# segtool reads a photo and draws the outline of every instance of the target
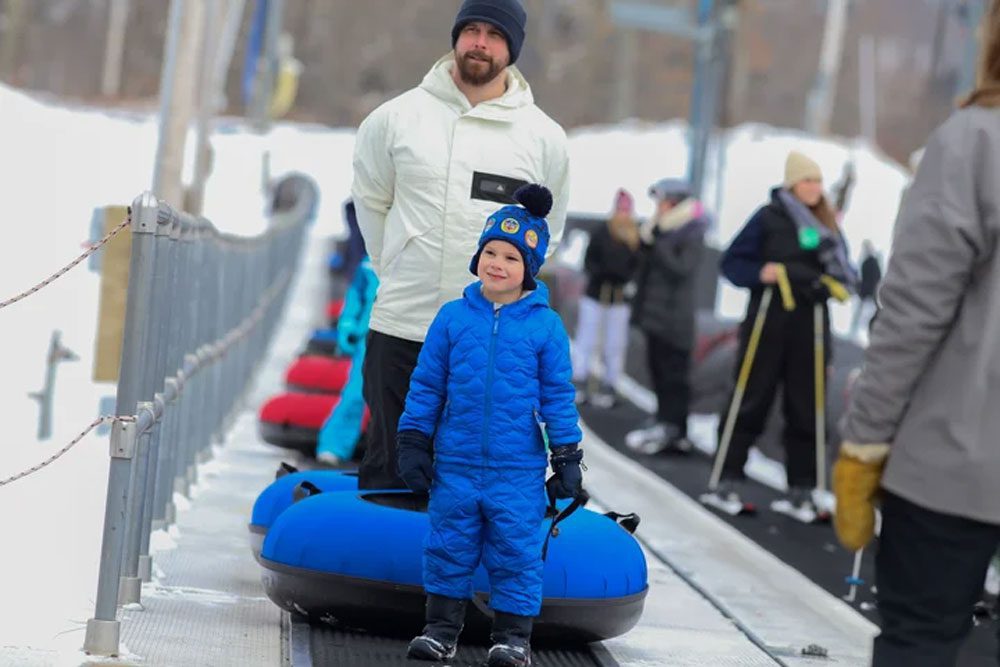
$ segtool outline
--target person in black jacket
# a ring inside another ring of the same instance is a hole
[[[585,296],[580,301],[573,351],[573,381],[584,386],[577,396],[581,402],[588,402],[596,407],[611,408],[617,404],[617,396],[614,388],[623,370],[628,336],[629,307],[626,301],[625,285],[632,280],[638,262],[639,232],[635,221],[634,200],[627,191],[620,189],[616,195],[614,212],[606,224],[598,228],[591,236],[585,257],[584,267],[588,280]],[[604,365],[603,383],[597,392],[590,392],[587,384],[590,374],[590,361],[594,348],[599,345],[602,349]]]
[[[689,452],[692,447],[687,437],[687,423],[691,391],[689,381],[690,359],[695,337],[695,275],[704,251],[704,235],[709,223],[700,202],[691,197],[688,182],[677,179],[662,179],[650,187],[649,194],[657,203],[655,214],[640,227],[641,255],[631,322],[645,334],[649,369],[657,399],[657,412],[650,424],[627,434],[625,443],[629,448],[649,454],[666,451]]]
[[[721,271],[732,284],[751,290],[747,313],[739,331],[740,345],[736,373],[740,368],[765,288],[774,290],[722,471],[722,481],[715,493],[721,502],[740,502],[738,484],[743,478],[749,450],[763,430],[778,387],[782,388],[788,498],[783,499],[798,515],[817,511],[812,492],[817,482],[816,458],[814,304],[822,304],[824,347],[829,360],[830,341],[829,316],[825,303],[836,286],[822,276],[834,279],[840,285],[853,285],[854,275],[835,215],[824,196],[821,170],[814,161],[795,150],[787,157],[784,184],[772,190],[770,200],[751,217],[725,252],[721,261]],[[795,304],[789,309],[778,291],[779,275],[785,273]],[[720,438],[726,419],[720,422]]]

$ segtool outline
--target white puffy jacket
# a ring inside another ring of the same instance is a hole
[[[380,283],[370,322],[371,330],[421,343],[440,305],[460,297],[464,287],[475,279],[468,267],[487,217],[503,205],[519,181],[541,183],[552,191],[555,205],[547,219],[551,233],[550,253],[557,247],[565,225],[569,178],[565,131],[535,105],[529,85],[515,67],[508,67],[507,91],[499,98],[472,106],[452,80],[453,54],[438,60],[419,86],[381,105],[364,120],[357,133],[352,191],[359,225]]]

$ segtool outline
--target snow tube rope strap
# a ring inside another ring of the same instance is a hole
[[[307,480],[296,485],[292,492],[293,502],[298,502],[306,498],[322,493],[322,489]]]
[[[555,490],[553,482],[555,478],[553,478],[546,484],[546,488],[549,499],[550,507],[554,515],[549,529],[546,534],[542,550],[542,561],[546,560],[550,538],[558,537],[559,533],[558,524],[565,520],[577,510],[585,505],[589,500],[589,494],[581,487],[569,505],[561,511],[556,511],[556,505]]]
[[[295,473],[299,471],[298,468],[293,465],[286,462],[281,462],[275,475],[275,479],[279,479],[289,474]]]
[[[634,534],[641,520],[639,516],[635,513],[623,514],[613,511],[610,511],[603,514],[617,523],[630,534]]]

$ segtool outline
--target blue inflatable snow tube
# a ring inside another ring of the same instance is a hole
[[[266,534],[259,560],[263,568],[262,578],[266,594],[282,608],[318,619],[329,618],[383,632],[413,634],[422,628],[425,601],[422,585],[423,542],[429,526],[425,497],[402,491],[345,491],[322,493],[301,499],[279,515]],[[545,566],[542,611],[536,621],[534,637],[587,643],[617,636],[631,629],[640,618],[648,588],[645,557],[636,539],[613,518],[581,508],[559,524],[557,537],[550,538]],[[489,631],[488,578],[481,565],[474,575],[475,596],[466,620],[467,631],[484,636]],[[549,530],[552,522],[546,519],[542,530]]]
[[[264,538],[274,521],[296,501],[296,497],[306,497],[320,492],[353,491],[357,489],[358,479],[355,471],[321,470],[298,471],[284,463],[273,482],[261,492],[254,503],[249,527],[251,548],[255,558],[259,558]]]

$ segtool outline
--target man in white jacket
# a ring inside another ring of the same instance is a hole
[[[359,127],[355,148],[353,194],[359,225],[380,284],[372,314],[364,370],[365,399],[371,413],[366,454],[360,469],[360,488],[404,488],[396,473],[395,436],[412,373],[428,327],[441,305],[458,297],[472,279],[467,269],[486,219],[500,204],[513,202],[512,195],[521,184],[541,182],[553,192],[555,203],[548,219],[554,250],[562,236],[568,198],[568,162],[565,131],[535,105],[529,85],[514,65],[523,44],[526,14],[518,0],[465,0],[452,28],[453,51],[438,61],[417,87],[378,107]]]

